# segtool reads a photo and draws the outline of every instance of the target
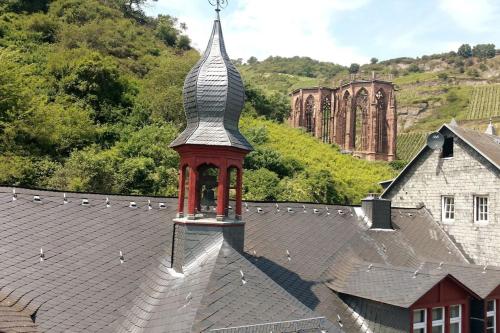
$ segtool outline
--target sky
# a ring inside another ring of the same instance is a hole
[[[405,56],[414,57],[457,50],[461,44],[493,43],[500,49],[500,0],[306,0],[229,0],[228,6],[221,12],[221,20],[228,53],[232,59],[241,58],[245,60],[254,55],[261,61],[270,56],[307,56],[314,59],[348,65],[352,63],[367,63],[373,57],[383,60]],[[148,15],[168,14],[177,17],[188,26],[188,34],[195,49],[204,50],[208,41],[215,15],[213,7],[205,0],[159,0],[147,4],[144,9]]]

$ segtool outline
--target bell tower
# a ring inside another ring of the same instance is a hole
[[[216,18],[208,45],[203,55],[186,77],[183,92],[187,125],[185,130],[169,145],[180,154],[179,191],[177,216],[175,220],[173,266],[180,271],[184,261],[185,244],[190,232],[189,240],[192,241],[202,231],[220,235],[238,250],[243,250],[244,225],[242,221],[242,197],[243,159],[253,148],[240,132],[238,125],[245,98],[244,86],[241,77],[226,52],[220,20],[220,7],[225,1],[217,0]]]
[[[238,129],[238,124],[245,99],[244,85],[239,73],[226,53],[219,13],[221,2],[217,1],[217,14],[210,39],[205,52],[186,77],[183,94],[187,123],[186,129],[170,144],[181,156],[179,184],[178,218],[191,221],[213,219],[217,221],[241,220],[242,183],[243,161],[246,154],[253,149]],[[232,195],[235,200],[234,207],[228,203]]]

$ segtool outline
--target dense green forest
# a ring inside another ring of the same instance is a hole
[[[186,74],[199,58],[199,53],[191,48],[185,25],[170,16],[148,17],[141,11],[142,0],[7,0],[0,3],[0,183],[4,184],[65,190],[131,194],[177,195],[178,155],[167,147],[184,126],[182,87]],[[393,176],[394,172],[386,163],[370,163],[340,154],[335,146],[325,145],[298,130],[290,129],[278,122],[287,116],[289,101],[283,93],[271,93],[250,82],[247,86],[247,101],[241,127],[257,149],[245,160],[246,174],[245,198],[256,200],[288,200],[326,202],[358,202],[368,192],[379,191],[377,182]],[[313,65],[304,67],[313,75],[326,71],[334,75],[342,67],[308,60]],[[273,62],[278,66],[287,60],[276,58]],[[207,26],[207,40],[211,28]]]

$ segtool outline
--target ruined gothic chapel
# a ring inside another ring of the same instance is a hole
[[[374,75],[371,80],[355,80],[335,88],[315,87],[295,90],[291,95],[291,111],[289,123],[292,127],[301,128],[327,143],[334,143],[340,146],[343,151],[351,153],[355,156],[369,160],[381,160],[392,161],[396,159],[396,139],[397,125],[396,104],[394,90],[394,85],[390,82],[376,79]]]

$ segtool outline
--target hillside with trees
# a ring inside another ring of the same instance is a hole
[[[500,57],[493,44],[479,44],[473,46],[464,43],[459,49],[445,53],[413,58],[406,57],[381,61],[373,57],[367,65],[354,64],[344,67],[330,63],[320,63],[308,58],[290,58],[286,59],[273,57],[260,61],[256,59],[245,63],[241,62],[240,68],[247,85],[259,90],[272,101],[288,99],[288,94],[295,89],[316,86],[337,86],[341,80],[345,81],[355,78],[371,78],[373,72],[381,79],[391,80],[395,83],[398,108],[398,156],[401,161],[393,165],[403,166],[418,152],[427,133],[436,129],[444,123],[454,118],[463,126],[484,130],[490,119],[496,124],[500,124]],[[309,63],[308,75],[304,75],[295,68]],[[262,113],[266,118],[279,120],[287,117],[280,114],[279,118],[269,113]]]
[[[0,184],[74,191],[173,196],[177,194],[178,156],[168,146],[185,124],[182,97],[184,77],[199,58],[199,53],[191,48],[185,25],[172,16],[147,17],[141,9],[142,0],[3,0],[0,7]],[[280,73],[278,68],[288,63],[287,59],[275,58],[247,84],[247,101],[241,126],[256,148],[245,161],[246,175],[245,198],[255,200],[295,200],[299,201],[357,203],[366,193],[379,191],[378,181],[393,177],[394,171],[385,163],[370,163],[340,154],[335,146],[322,144],[298,130],[288,128],[280,123],[287,116],[289,104],[285,89],[264,90],[259,75],[276,75],[286,81],[288,76],[297,74],[306,80],[314,80],[323,73],[334,76],[344,70],[341,66],[304,59],[287,74]]]

